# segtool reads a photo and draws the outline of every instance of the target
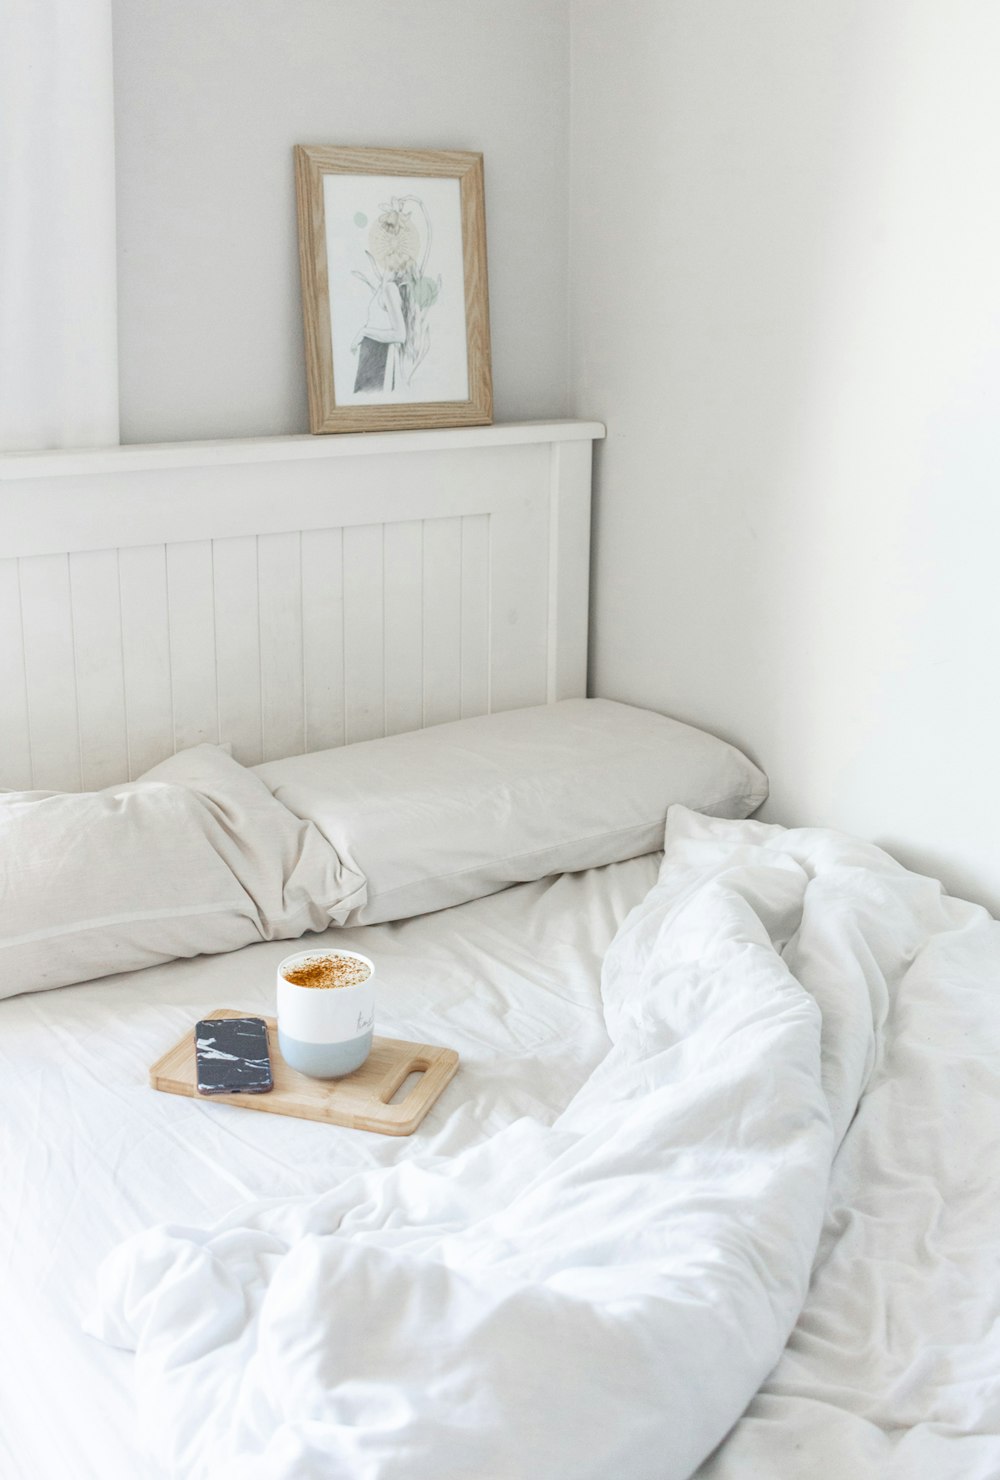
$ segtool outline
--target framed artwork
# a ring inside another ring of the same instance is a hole
[[[468,152],[397,150],[299,145],[295,150],[299,239],[311,432],[317,433],[476,425],[493,421],[482,154]]]

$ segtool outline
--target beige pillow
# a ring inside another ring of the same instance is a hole
[[[368,880],[367,898],[347,918],[350,925],[398,919],[439,909],[556,872],[581,870],[661,849],[667,808],[677,802],[708,815],[742,819],[763,803],[767,794],[766,776],[741,752],[711,734],[650,711],[602,699],[578,699],[453,722],[423,730],[259,765],[254,770],[293,813],[316,824],[344,860]]]
[[[310,823],[290,815],[256,776],[217,747],[203,745],[173,756],[134,782],[91,793],[0,793],[0,997],[58,986],[186,956],[227,951],[264,939],[290,938],[343,921],[366,897],[363,877],[342,866],[334,849]]]

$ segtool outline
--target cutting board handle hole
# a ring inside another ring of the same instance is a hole
[[[403,1102],[419,1083],[426,1071],[422,1067],[411,1071],[387,1103],[392,1106]]]

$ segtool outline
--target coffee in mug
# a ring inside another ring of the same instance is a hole
[[[277,973],[277,1015],[279,1046],[282,1056],[291,1067],[314,1078],[339,1078],[352,1072],[365,1062],[371,1050],[374,1019],[374,966],[370,959],[356,952],[336,950],[315,950],[288,956],[279,965]]]

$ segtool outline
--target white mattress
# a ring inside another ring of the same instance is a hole
[[[125,1236],[159,1222],[206,1225],[252,1199],[317,1193],[357,1167],[385,1164],[418,1150],[448,1156],[524,1114],[552,1120],[608,1049],[599,995],[600,961],[620,922],[656,879],[656,855],[524,886],[450,910],[397,924],[331,932],[329,938],[374,957],[380,978],[377,1029],[385,1035],[451,1045],[462,1055],[460,1072],[412,1138],[390,1138],[157,1093],[147,1087],[147,1067],[203,1013],[221,1005],[273,1012],[275,965],[291,948],[287,942],[266,943],[226,956],[196,958],[88,984],[0,1001],[0,1071],[2,1075],[0,1239],[3,1255],[0,1325],[0,1473],[4,1480],[141,1480],[152,1472],[132,1430],[132,1358],[83,1335],[80,1324],[93,1299],[95,1269],[109,1250]]]
[[[316,1193],[352,1169],[430,1150],[446,1157],[523,1114],[553,1119],[607,1048],[598,995],[600,960],[618,924],[654,881],[657,859],[651,856],[588,873],[529,885],[431,917],[335,935],[376,957],[383,982],[378,1025],[387,1034],[453,1044],[463,1056],[460,1073],[413,1140],[395,1140],[157,1094],[145,1087],[145,1068],[203,1011],[223,1005],[265,1010],[282,943],[0,1003],[0,1066],[3,1074],[0,1359],[0,1474],[7,1480],[151,1476],[131,1431],[131,1359],[80,1334],[98,1260],[123,1236],[161,1221],[205,1226],[251,1198]],[[881,1060],[837,1160],[824,1234],[806,1307],[782,1359],[729,1437],[698,1474],[701,1480],[995,1480],[1000,1470],[1000,1210],[994,1169],[1000,1109],[1000,927],[982,921],[940,936],[918,957],[885,1023]]]

